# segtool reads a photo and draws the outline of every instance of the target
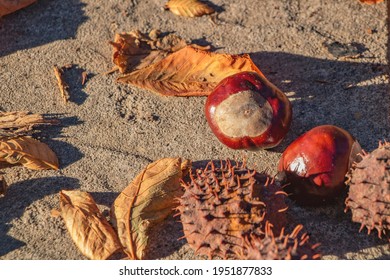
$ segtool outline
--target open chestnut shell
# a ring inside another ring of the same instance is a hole
[[[282,92],[264,77],[254,72],[240,72],[222,80],[208,97],[205,106],[205,113],[209,126],[220,142],[233,149],[252,149],[271,148],[276,146],[280,143],[287,133],[291,124],[292,110],[290,102],[283,92]]]
[[[323,125],[314,128],[299,137],[289,145],[283,153],[279,163],[278,170],[284,174],[279,174],[279,178],[283,177],[288,185],[285,187],[285,191],[291,194],[291,198],[303,205],[316,205],[330,202],[342,192],[345,188],[345,177],[354,162],[358,161],[361,148],[359,144],[351,134],[345,130],[336,126],[330,125]]]

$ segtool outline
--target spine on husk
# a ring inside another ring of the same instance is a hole
[[[234,258],[238,249],[242,247],[245,239],[253,234],[261,237],[265,235],[264,229],[266,221],[270,221],[274,226],[273,231],[278,235],[287,222],[285,212],[287,208],[285,201],[286,194],[279,183],[265,173],[262,173],[246,168],[246,164],[234,164],[228,160],[220,163],[220,167],[216,167],[214,163],[210,162],[205,169],[198,169],[190,174],[190,182],[182,182],[185,191],[183,196],[179,199],[180,204],[178,208],[184,232],[184,236],[196,254],[206,255],[210,258],[218,257],[225,258]]]
[[[262,239],[258,236],[252,235],[245,239],[242,247],[237,252],[238,259],[255,260],[313,260],[320,259],[321,255],[317,250],[320,244],[310,245],[308,233],[300,233],[304,226],[300,225],[296,226],[294,230],[289,234],[285,234],[283,229],[277,237],[272,230],[272,225],[267,221],[265,228],[265,235]]]
[[[360,231],[367,228],[369,234],[374,230],[376,230],[380,239],[384,235],[390,242],[390,142],[379,143],[379,147],[370,153],[363,152],[361,161],[355,164],[349,175],[348,186],[349,184],[349,191],[348,196],[345,202],[346,206],[346,211],[351,209],[352,215],[352,221],[356,222],[361,224]]]

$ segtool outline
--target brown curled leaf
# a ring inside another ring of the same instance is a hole
[[[111,210],[111,220],[118,233],[119,238],[122,244],[125,248],[125,253],[132,259],[143,259],[145,251],[148,245],[150,232],[154,225],[167,218],[177,204],[175,198],[181,196],[183,191],[180,186],[180,180],[190,165],[188,159],[182,163],[181,158],[165,158],[156,161],[150,164],[142,171],[138,175],[128,187],[126,187],[116,199]]]
[[[169,10],[176,15],[188,17],[199,17],[205,15],[211,14],[215,12],[213,8],[212,8],[206,4],[198,0],[169,0],[169,2],[163,7],[167,10]]]
[[[35,170],[52,169],[57,170],[59,167],[58,159],[54,152],[44,143],[41,142],[30,137],[20,136],[22,137],[10,138],[12,139],[4,138],[0,138],[0,168],[3,167],[18,164],[20,164],[27,168]]]
[[[249,71],[256,72],[263,77],[265,77],[250,58],[248,54],[240,55],[221,54],[198,49],[191,46],[188,46],[168,56],[159,62],[121,77],[117,79],[118,82],[131,84],[167,96],[207,96],[221,80],[228,76],[244,71]]]
[[[137,40],[138,39],[131,34],[124,33],[120,34],[115,34],[114,41],[109,43],[113,46],[113,60],[114,64],[118,67],[121,73],[125,73],[133,69],[149,54],[151,50],[149,45],[144,43],[141,46],[141,41]]]
[[[43,125],[48,125],[57,124],[60,122],[55,119],[46,119],[43,115],[39,114],[32,114],[28,112],[19,111],[11,112],[0,112],[0,136],[10,136],[25,135],[33,131],[36,126]]]
[[[0,0],[0,17],[11,13],[30,5],[35,2],[37,1],[35,0]]]
[[[84,255],[90,259],[99,260],[104,260],[109,258],[115,254],[122,252],[122,247],[115,231],[105,218],[100,212],[93,198],[89,193],[76,190],[77,191],[66,191],[64,190],[60,192],[60,214],[64,221],[70,235],[74,242],[82,253]],[[59,213],[55,211],[51,214],[55,216]]]
[[[8,188],[8,186],[3,176],[1,174],[0,176],[0,196],[3,195],[5,195]]]
[[[186,46],[187,44],[185,40],[174,34],[169,34],[165,36],[161,36],[160,31],[155,29],[148,34],[141,33],[140,31],[136,30],[126,33],[116,34],[113,42],[109,43],[113,46],[113,62],[118,66],[121,73],[126,73],[133,70],[143,68],[162,59],[170,53],[178,50]]]

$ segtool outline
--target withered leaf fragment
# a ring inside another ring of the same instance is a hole
[[[7,190],[8,186],[3,176],[1,174],[0,176],[0,196],[3,195],[5,195]]]
[[[69,86],[68,85],[65,81],[63,77],[63,70],[56,66],[53,67],[53,68],[55,76],[57,80],[58,86],[59,87],[62,98],[66,104],[68,102],[70,98],[68,90]]]
[[[154,226],[166,218],[177,204],[176,198],[181,196],[183,191],[180,185],[180,179],[190,166],[189,160],[182,162],[180,158],[165,158],[156,161],[150,164],[142,171],[137,176],[129,186],[124,189],[116,199],[111,210],[111,220],[118,233],[119,238],[122,244],[125,248],[125,253],[132,259],[144,259],[145,248],[148,246],[150,232]]]
[[[240,55],[221,54],[198,49],[191,46],[188,46],[168,56],[162,60],[147,67],[133,72],[117,79],[118,82],[130,84],[153,91],[160,94],[168,96],[207,96],[221,80],[228,76],[244,71],[249,71],[256,72],[263,77],[265,77],[250,58],[248,54]]]
[[[358,0],[361,2],[365,4],[370,4],[368,5],[375,4],[385,1],[383,0]]]
[[[206,4],[198,0],[169,0],[169,2],[163,7],[167,10],[169,10],[176,15],[188,17],[198,17],[214,13],[214,9],[209,6]]]
[[[81,73],[81,77],[82,79],[81,84],[82,86],[85,85],[86,81],[87,81],[88,75],[86,71],[84,71]]]
[[[58,159],[54,152],[49,148],[46,144],[27,136],[20,136],[22,137],[10,138],[0,138],[0,167],[7,167],[11,165],[20,164],[27,168],[35,170],[52,169],[57,170],[59,167]]]
[[[14,12],[25,7],[30,5],[35,2],[37,1],[35,0],[0,0],[0,17]]]
[[[148,34],[141,33],[140,31],[136,30],[127,33],[115,34],[114,42],[110,42],[114,49],[113,56],[113,62],[118,66],[121,73],[126,73],[135,69],[140,69],[157,62],[164,58],[169,53],[179,50],[187,45],[186,41],[178,36],[173,34],[169,34],[161,37],[160,31],[154,29]]]
[[[13,112],[0,112],[0,136],[10,136],[25,135],[32,131],[36,126],[43,125],[50,125],[60,123],[55,119],[46,119],[43,115],[39,114],[32,114],[28,112],[17,111]]]
[[[64,190],[60,192],[60,214],[63,219],[68,230],[74,242],[83,254],[90,259],[99,260],[107,259],[116,253],[122,251],[122,247],[116,233],[112,227],[101,213],[92,197],[89,193],[77,190],[73,191],[66,191]]]

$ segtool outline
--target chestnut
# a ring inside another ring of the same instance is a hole
[[[353,163],[359,159],[358,155],[362,150],[359,144],[351,134],[345,130],[336,126],[330,125],[322,125],[314,128],[303,134],[290,144],[283,153],[279,163],[278,170],[282,172],[287,184],[285,191],[290,194],[292,199],[303,205],[315,205],[328,203],[333,201],[345,188],[345,177]]]
[[[220,142],[233,149],[250,149],[271,148],[276,146],[280,143],[287,133],[291,124],[292,110],[290,102],[286,96],[275,86],[264,77],[254,72],[239,72],[239,73],[226,77],[219,83],[208,97],[205,106],[205,113],[209,126]]]

